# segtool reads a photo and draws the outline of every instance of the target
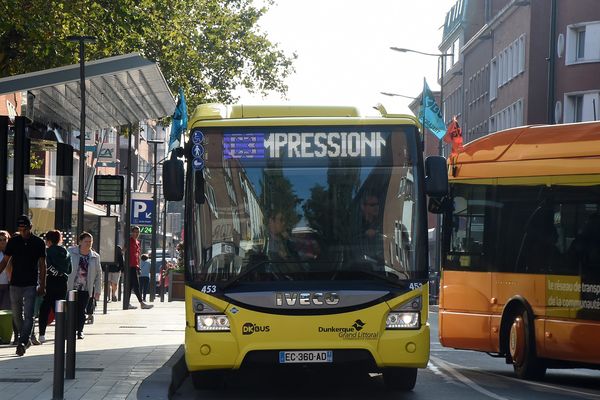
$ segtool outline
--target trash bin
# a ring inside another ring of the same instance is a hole
[[[9,344],[11,340],[13,332],[12,321],[12,310],[0,310],[0,342],[4,344]]]

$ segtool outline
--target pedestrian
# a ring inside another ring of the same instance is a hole
[[[47,248],[46,251],[47,276],[46,281],[46,293],[40,308],[39,319],[39,343],[45,343],[45,334],[48,323],[49,316],[51,309],[55,314],[55,302],[58,300],[66,300],[68,276],[72,271],[71,257],[67,250],[61,245],[62,241],[62,236],[60,231],[56,230],[51,230],[46,233],[45,240]]]
[[[71,247],[69,250],[73,267],[72,272],[68,277],[67,288],[70,290],[77,290],[77,323],[76,327],[78,339],[84,339],[83,330],[86,318],[86,309],[91,297],[97,301],[100,296],[102,277],[101,263],[99,254],[92,249],[93,242],[93,238],[91,234],[87,232],[82,232],[78,238],[78,246]]]
[[[10,308],[9,281],[9,268],[5,268],[0,275],[0,310],[9,310]],[[3,258],[7,243],[10,236],[9,232],[4,230],[0,230],[0,260]]]
[[[139,275],[140,289],[144,303],[146,301],[146,297],[148,293],[149,284],[150,280],[150,273],[151,263],[147,254],[142,254],[141,258],[140,269]]]
[[[142,309],[149,309],[153,307],[153,305],[146,304],[141,297],[139,281],[139,277],[141,250],[140,242],[138,240],[140,229],[136,226],[131,227],[131,236],[129,242],[128,252],[129,262],[129,273],[130,289],[129,298],[132,290],[134,292],[139,302]],[[129,302],[128,308],[131,309],[137,308]]]
[[[124,265],[123,252],[121,246],[117,245],[116,248],[116,260],[114,264],[108,265],[108,278],[112,293],[111,301],[116,303],[117,299],[117,292],[121,275],[121,273],[124,269]]]
[[[11,305],[14,325],[19,333],[16,355],[23,356],[31,343],[30,338],[33,326],[33,319],[36,294],[45,295],[46,273],[46,255],[44,241],[31,232],[32,225],[28,216],[22,215],[17,218],[18,234],[9,239],[0,266],[0,273],[2,273],[10,261],[12,265],[12,272],[9,285]]]

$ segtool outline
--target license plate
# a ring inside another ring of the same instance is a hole
[[[333,351],[279,351],[279,363],[333,363]]]

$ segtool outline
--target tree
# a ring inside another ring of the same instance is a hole
[[[4,0],[0,6],[0,77],[8,76],[77,63],[78,59],[77,45],[66,40],[69,35],[92,35],[97,37],[97,43],[86,45],[86,59],[90,60],[132,52],[137,52],[158,63],[173,93],[177,92],[179,86],[183,87],[191,111],[200,103],[210,101],[231,102],[236,100],[234,90],[240,85],[252,92],[265,93],[274,91],[285,94],[287,87],[283,80],[294,71],[292,63],[296,55],[287,56],[258,29],[257,22],[272,2],[268,0],[264,7],[256,8],[251,0],[178,0],[166,1],[144,0],[73,0],[69,1],[25,0]]]

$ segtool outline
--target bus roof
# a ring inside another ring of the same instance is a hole
[[[493,133],[478,139],[464,146],[464,152],[459,154],[457,163],[529,160],[581,157],[600,157],[600,122],[587,122],[582,123],[551,125],[539,125],[519,127]]]
[[[198,106],[190,119],[189,126],[227,126],[288,125],[316,125],[320,124],[327,125],[334,125],[343,123],[360,125],[375,124],[399,124],[418,125],[419,121],[413,115],[397,114],[390,114],[381,106],[377,106],[378,116],[362,116],[357,107],[347,106],[269,105],[228,105],[216,103],[209,103]]]

